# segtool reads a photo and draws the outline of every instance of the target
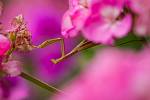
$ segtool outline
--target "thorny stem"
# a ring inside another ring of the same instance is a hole
[[[40,87],[49,91],[53,93],[59,92],[60,93],[64,93],[62,91],[52,86],[51,86],[48,84],[44,82],[43,82],[40,80],[24,72],[23,71],[20,75],[20,77],[21,77],[35,84]]]

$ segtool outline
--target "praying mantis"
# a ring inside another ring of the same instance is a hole
[[[12,43],[12,46],[10,50],[8,51],[6,55],[9,57],[13,51],[17,50],[20,51],[30,51],[34,49],[38,49],[47,47],[48,46],[57,42],[59,42],[61,47],[61,57],[56,59],[51,59],[51,62],[55,64],[56,64],[68,58],[81,51],[95,46],[100,45],[100,43],[94,43],[88,40],[83,40],[75,47],[68,53],[65,52],[65,47],[64,38],[57,38],[49,39],[36,46],[37,45],[33,45],[31,35],[31,33],[26,26],[26,24],[22,15],[19,15],[13,19],[12,22],[13,29],[8,32],[9,33],[9,37]],[[131,40],[131,42],[134,41],[132,42],[136,41],[140,41],[143,42],[143,39],[139,40]],[[122,43],[118,45],[118,46],[129,42],[130,41],[123,43]]]
[[[48,46],[57,42],[59,42],[61,47],[61,57],[57,59],[51,59],[51,63],[52,61],[55,65],[56,64],[73,55],[81,51],[90,47],[92,47],[96,45],[99,45],[94,43],[93,43],[87,40],[84,40],[80,43],[68,53],[65,53],[65,47],[64,38],[57,38],[49,39],[36,46],[37,45],[33,45],[31,37],[31,34],[29,30],[27,29],[26,24],[22,15],[19,15],[13,19],[11,25],[12,23],[12,30],[8,31],[9,35],[8,33],[10,39],[12,43],[12,45],[11,49],[7,52],[7,56],[9,57],[13,51],[17,50],[20,51],[30,51],[34,49],[38,49],[47,47]]]

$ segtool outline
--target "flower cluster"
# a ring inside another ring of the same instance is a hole
[[[135,30],[136,33],[142,35],[147,34],[149,31],[149,21],[148,19],[150,15],[149,13],[150,11],[149,3],[150,1],[148,0],[70,0],[69,9],[64,15],[63,17],[62,24],[62,35],[66,37],[73,37],[77,35],[78,33],[82,32],[82,34],[87,40],[92,41],[95,43],[109,44],[113,44],[113,42],[116,38],[120,38],[125,36],[132,30]],[[134,24],[134,29],[132,27]]]
[[[119,50],[112,48],[107,48],[109,49],[105,49],[98,53],[89,66],[86,66],[86,69],[74,80],[70,82],[72,83],[67,84],[65,88],[64,89],[65,94],[59,94],[61,95],[55,97],[53,100],[149,100],[150,98],[150,92],[149,94],[150,88],[150,65],[149,58],[150,60],[149,53],[149,49],[146,49],[141,52],[136,53],[132,51]]]
[[[5,36],[1,34],[0,35],[0,71],[2,71],[9,75],[10,76],[14,77],[12,76],[18,76],[21,72],[20,66],[21,66],[19,61],[13,60],[5,61],[6,57],[7,59],[6,53],[11,47],[11,43],[9,39]]]

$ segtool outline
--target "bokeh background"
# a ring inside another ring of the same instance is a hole
[[[37,45],[41,43],[45,40],[53,38],[62,37],[60,33],[61,33],[61,20],[64,13],[68,8],[68,0],[1,0],[3,6],[2,9],[3,9],[0,18],[0,22],[4,24],[3,29],[6,30],[10,28],[10,23],[12,19],[13,18],[21,13],[24,17],[26,22],[27,22],[27,26],[32,33],[32,39],[34,44]],[[60,45],[61,44],[58,43],[51,45],[43,49],[33,50],[35,51],[24,53],[20,53],[16,52],[15,55],[15,59],[18,59],[23,62],[24,67],[23,67],[25,71],[42,80],[50,84],[59,88],[76,77],[81,71],[85,69],[85,68],[88,63],[96,53],[94,52],[106,46],[100,46],[96,47],[83,51],[83,52],[73,56],[56,65],[52,64],[50,61],[51,58],[57,58],[61,56],[60,51]],[[15,96],[19,96],[20,95],[24,96],[24,100],[48,100],[52,96],[55,94],[51,94],[47,91],[31,83],[20,78],[15,80],[21,80],[20,85],[21,83],[20,88],[18,85],[12,84],[13,86],[12,87],[18,86],[17,89],[20,89],[20,92],[16,92]],[[118,47],[118,48],[122,48],[131,49],[136,51],[141,49],[143,46],[141,42],[136,41],[136,42],[129,43],[119,46]],[[66,46],[66,52],[70,51],[76,45],[81,41],[81,38],[77,37],[72,39],[67,39],[65,40]],[[120,44],[133,39],[137,39],[140,38],[136,36],[131,33],[126,37],[122,39],[117,40],[116,45]],[[13,88],[12,91],[11,91],[8,86],[7,88],[10,92],[13,92]],[[3,82],[8,84],[10,83],[8,82]],[[21,100],[23,99],[18,99]]]

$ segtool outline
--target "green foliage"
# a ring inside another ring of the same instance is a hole
[[[116,40],[115,45],[120,48],[129,48],[135,50],[141,50],[139,49],[143,48],[143,44],[147,41],[145,41],[145,38],[142,38],[135,35],[131,33],[126,36],[126,37]]]

